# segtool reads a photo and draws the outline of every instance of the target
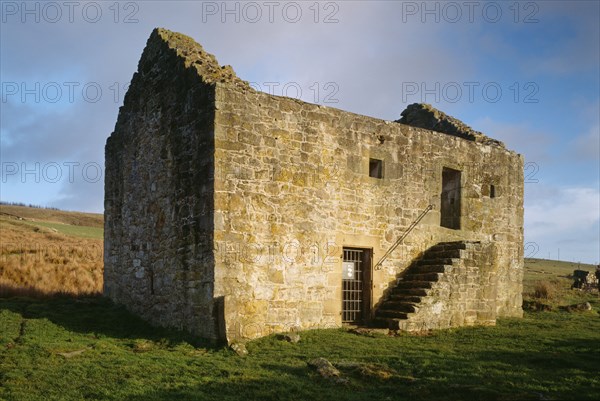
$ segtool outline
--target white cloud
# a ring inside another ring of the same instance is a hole
[[[594,263],[598,262],[600,242],[599,236],[600,228],[600,190],[598,186],[592,187],[565,187],[547,186],[540,184],[531,184],[526,186],[525,207],[525,234],[526,242],[534,242],[541,248],[537,257],[546,257],[549,251],[554,258],[559,247],[561,250],[561,259]]]

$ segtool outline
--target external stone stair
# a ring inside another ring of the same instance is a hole
[[[439,283],[449,280],[449,276],[459,274],[453,270],[459,269],[468,249],[474,244],[464,241],[457,242],[446,242],[440,243],[428,249],[419,260],[412,263],[402,276],[398,280],[396,286],[390,291],[385,300],[381,303],[376,311],[374,322],[376,326],[385,327],[396,330],[406,330],[411,328],[410,323],[412,319],[418,315],[420,310],[431,306],[432,302],[427,302],[437,287],[444,287]]]

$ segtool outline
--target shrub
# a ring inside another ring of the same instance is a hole
[[[539,281],[534,284],[533,293],[533,297],[539,299],[544,299],[548,300],[552,299],[556,297],[558,291],[557,284],[554,282],[543,280],[544,281]]]

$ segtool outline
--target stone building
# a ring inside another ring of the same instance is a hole
[[[494,324],[498,316],[522,316],[523,224],[523,158],[495,141],[425,104],[409,105],[399,121],[387,121],[256,91],[187,36],[157,28],[150,36],[106,147],[105,216],[105,295],[155,324],[185,329],[204,337],[231,341],[297,329],[340,327],[344,323],[380,325],[403,330],[419,330],[478,324]]]

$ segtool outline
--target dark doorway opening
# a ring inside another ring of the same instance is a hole
[[[460,171],[444,167],[442,173],[441,213],[441,226],[453,229],[460,229],[461,211],[461,173]]]
[[[342,323],[366,324],[370,319],[371,311],[371,249],[349,248],[343,248],[342,289]]]

